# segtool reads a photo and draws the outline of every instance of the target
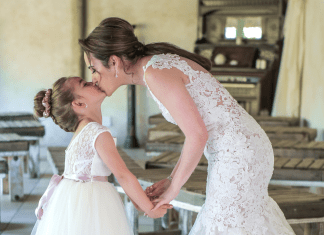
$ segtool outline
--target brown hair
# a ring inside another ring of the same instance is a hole
[[[76,129],[79,123],[78,117],[72,108],[72,102],[75,98],[72,87],[68,87],[65,83],[70,79],[66,77],[63,77],[54,82],[50,97],[48,102],[50,106],[50,116],[53,120],[55,124],[59,125],[61,128],[67,132],[75,132]],[[38,92],[34,99],[34,115],[37,117],[44,117],[43,112],[46,110],[42,103],[44,96],[45,98],[46,90],[43,90]]]
[[[135,36],[133,26],[128,22],[122,19],[115,17],[111,17],[105,19],[91,32],[87,38],[83,39],[79,39],[79,43],[85,53],[89,56],[90,53],[96,58],[100,60],[105,67],[109,68],[108,62],[111,55],[116,55],[122,59],[124,58],[134,64],[136,63],[139,58],[146,56],[167,53],[175,54],[189,59],[199,64],[207,70],[211,70],[211,61],[208,59],[197,54],[195,54],[168,43],[160,42],[162,43],[153,43],[145,45],[138,41],[137,37]]]

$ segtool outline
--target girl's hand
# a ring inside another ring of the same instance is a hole
[[[163,217],[165,215],[167,211],[167,209],[163,209],[162,207],[163,207],[162,205],[159,209],[158,207],[155,211],[150,211],[147,215],[151,218],[155,219]]]
[[[152,201],[157,197],[158,197],[164,193],[168,188],[171,184],[171,181],[168,179],[163,179],[156,183],[155,183],[149,187],[146,188],[145,192],[146,194],[150,199]]]
[[[158,197],[160,198],[155,199],[151,202],[156,203],[157,203],[152,210],[153,211],[157,210],[159,207],[165,204],[169,204],[172,200],[176,198],[180,191],[181,190],[174,187],[170,186],[172,187],[168,187],[168,188],[163,194]]]
[[[172,209],[173,207],[173,205],[169,204],[165,204],[163,205],[159,208],[164,209],[168,210],[166,209]],[[148,216],[145,212],[144,215],[144,216]],[[153,203],[154,207],[157,203]]]

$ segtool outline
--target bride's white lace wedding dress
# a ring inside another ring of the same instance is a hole
[[[146,70],[150,65],[155,69],[168,69],[175,67],[188,76],[190,83],[186,87],[196,105],[209,133],[209,138],[205,148],[204,153],[208,161],[208,171],[206,195],[205,203],[198,215],[194,225],[189,235],[285,235],[295,234],[287,222],[282,212],[275,201],[268,194],[268,185],[273,172],[274,158],[272,146],[266,134],[256,121],[246,112],[228,92],[210,73],[194,70],[183,60],[177,55],[162,54],[153,56],[144,68],[144,75]],[[169,122],[176,124],[169,112],[150,90],[146,84],[154,100],[158,103],[163,115]]]

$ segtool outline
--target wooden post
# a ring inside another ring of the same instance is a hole
[[[11,201],[17,201],[23,198],[24,195],[23,178],[24,167],[23,162],[23,156],[10,156],[12,157],[8,157],[9,173],[9,191],[11,199]]]
[[[28,163],[29,165],[27,166],[29,171],[30,177],[33,178],[39,178],[40,176],[40,170],[39,166],[40,160],[40,151],[39,138],[35,137],[34,137],[33,141],[29,146],[29,155],[28,159],[29,159]],[[25,138],[27,138],[26,136]]]
[[[190,231],[192,227],[192,213],[194,212],[186,210],[181,208],[179,211],[179,228],[181,231],[181,235],[187,235]]]
[[[158,219],[154,219],[153,222],[153,230],[156,231],[161,231],[162,229],[162,218],[156,218]]]
[[[138,235],[138,212],[131,201],[129,199],[127,195],[125,193],[124,199],[124,203],[128,220],[129,220],[131,226],[134,233],[134,235]]]
[[[138,148],[139,146],[138,142],[136,138],[136,96],[135,85],[129,85],[128,88],[127,97],[128,95],[127,101],[128,99],[128,112],[127,135],[126,140],[124,144],[124,146],[126,149],[133,148]]]
[[[170,219],[172,210],[167,210],[167,212],[161,219],[161,223],[163,224],[161,224],[164,229],[169,229],[170,227]]]

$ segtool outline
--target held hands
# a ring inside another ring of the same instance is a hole
[[[168,179],[163,179],[156,183],[155,183],[151,186],[146,188],[145,192],[146,194],[150,199],[152,201],[157,198],[164,193],[171,184],[171,181]]]
[[[173,187],[170,187],[171,183],[172,182],[168,179],[164,179],[154,184],[146,189],[145,192],[150,198],[150,199],[153,203],[155,205],[153,209],[151,210],[153,211],[157,210],[160,206],[167,204],[169,204],[172,200],[176,198],[180,191],[180,189],[177,189]]]
[[[181,190],[174,187],[170,186],[165,192],[156,199],[155,199],[151,202],[156,203],[157,203],[153,209],[152,210],[153,212],[159,209],[162,205],[167,204],[169,204],[172,200],[176,198],[180,191]]]
[[[165,190],[169,187],[171,183],[170,180],[166,179],[164,179],[156,183],[151,186],[146,188],[145,192],[146,194],[152,202],[155,208],[158,202],[154,202],[154,200],[158,198],[161,194],[163,194]],[[174,207],[170,204],[166,203],[167,204],[163,204],[158,208],[153,211],[151,211],[147,214],[143,214],[153,218],[159,218],[163,216],[166,212],[167,209],[171,209]]]

